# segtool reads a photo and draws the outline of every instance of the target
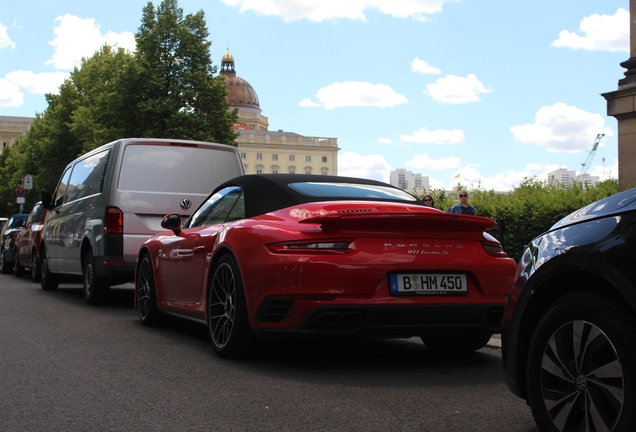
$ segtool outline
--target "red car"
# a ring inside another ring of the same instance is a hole
[[[419,337],[431,349],[464,351],[482,349],[494,333],[499,333],[506,295],[514,281],[516,263],[504,253],[499,242],[486,232],[497,224],[489,218],[445,213],[426,206],[420,200],[397,188],[377,181],[331,176],[272,174],[240,176],[219,186],[184,224],[178,213],[164,216],[161,226],[172,231],[157,234],[141,246],[137,262],[135,304],[143,325],[156,325],[167,315],[179,316],[206,324],[214,350],[222,357],[243,356],[249,350],[255,337],[280,336],[326,336]]]
[[[39,259],[39,252],[42,227],[48,211],[43,207],[41,202],[38,202],[29,214],[24,227],[17,235],[15,242],[16,246],[16,259],[14,267],[14,274],[19,277],[23,276],[26,268],[29,268],[31,272],[31,277],[34,282],[39,282],[40,278]]]

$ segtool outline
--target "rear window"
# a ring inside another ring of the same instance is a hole
[[[184,193],[209,194],[210,190],[223,181],[241,174],[239,164],[235,153],[206,147],[142,145],[128,145],[125,149],[122,162],[118,187],[120,191],[141,192]]]
[[[398,200],[412,202],[417,200],[415,197],[399,189],[388,187],[375,185],[346,183],[310,182],[298,182],[287,185],[294,190],[302,194],[313,197],[332,198],[367,199],[390,200]]]

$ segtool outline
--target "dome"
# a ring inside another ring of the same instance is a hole
[[[221,70],[220,74],[224,76],[226,81],[226,86],[229,92],[227,99],[231,107],[243,107],[252,109],[256,109],[260,112],[260,107],[258,97],[252,86],[245,80],[235,75],[236,74],[233,55],[228,51],[223,55],[222,60]]]

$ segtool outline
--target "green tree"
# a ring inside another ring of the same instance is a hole
[[[216,142],[235,145],[238,134],[231,129],[237,120],[237,115],[229,106],[224,78],[220,76],[213,77],[218,68],[213,67],[209,51],[211,43],[207,39],[208,35],[203,11],[184,17],[182,9],[178,7],[176,0],[164,0],[156,9],[151,2],[143,9],[142,23],[136,36],[137,48],[137,58],[141,75],[137,119],[138,131],[148,136],[190,139]]]

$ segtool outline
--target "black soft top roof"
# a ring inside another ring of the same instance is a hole
[[[354,198],[338,196],[311,196],[303,194],[290,187],[289,184],[306,182],[317,183],[344,183],[381,186],[399,190],[399,188],[386,183],[373,180],[349,177],[320,175],[294,174],[253,174],[240,176],[225,182],[216,188],[212,194],[224,188],[231,186],[240,186],[244,192],[246,217],[251,217],[271,212],[303,203],[323,201],[342,200],[360,200],[379,201],[378,199],[368,198]],[[417,205],[424,205],[421,200],[417,199],[409,203]],[[384,199],[380,201],[405,202],[400,200],[388,200]]]

